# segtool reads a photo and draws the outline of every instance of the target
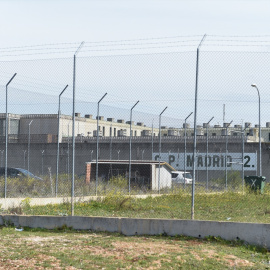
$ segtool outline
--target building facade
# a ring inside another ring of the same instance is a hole
[[[108,118],[105,120],[103,116],[99,116],[99,126],[97,132],[97,119],[93,119],[93,116],[88,114],[83,117],[77,112],[75,115],[75,136],[77,142],[81,142],[91,140],[96,137],[98,131],[99,137],[129,137],[130,135],[133,137],[157,137],[160,129],[147,126],[140,122],[131,122],[131,135],[130,132],[130,122],[123,119]],[[8,126],[9,142],[17,143],[15,142],[26,143],[30,136],[31,142],[42,143],[53,143],[57,142],[58,132],[58,114],[28,114],[24,115],[12,114],[8,114]],[[205,137],[208,135],[210,140],[218,140],[222,137],[235,138],[240,138],[244,133],[246,142],[259,142],[259,125],[252,126],[252,124],[247,122],[243,127],[240,125],[228,126],[228,124],[210,126],[206,123],[197,126],[196,132],[198,137]],[[161,137],[175,137],[184,138],[185,136],[189,138],[194,136],[194,128],[187,124],[183,124],[183,128],[178,128],[163,126],[161,128]],[[59,121],[59,142],[68,142],[72,136],[72,129],[73,121],[71,116],[67,115],[61,115]],[[270,142],[270,122],[267,122],[266,125],[261,127],[261,142]],[[0,114],[0,138],[3,143],[5,136],[6,114]]]

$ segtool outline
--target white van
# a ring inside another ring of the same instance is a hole
[[[179,184],[184,183],[184,179],[186,184],[192,184],[192,176],[190,172],[178,171],[172,171],[171,174],[172,184]]]

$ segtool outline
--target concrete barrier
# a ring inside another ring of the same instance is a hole
[[[164,234],[172,236],[181,235],[203,238],[207,236],[213,236],[220,237],[227,240],[236,240],[240,239],[250,244],[262,246],[270,249],[270,224],[250,223],[224,222],[209,221],[187,220],[148,219],[119,218],[97,217],[67,216],[68,217],[50,216],[35,216],[1,215],[0,218],[0,225],[11,224],[24,227],[39,228],[53,229],[64,226],[72,227],[73,229],[82,230],[117,232],[128,236],[137,235],[155,235]]]

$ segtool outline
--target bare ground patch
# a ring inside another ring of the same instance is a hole
[[[45,261],[49,263],[51,267],[46,267],[46,269],[52,269],[59,270],[64,268],[60,265],[62,261],[57,260],[55,257],[41,254],[43,255],[38,255],[37,258],[31,258],[15,259],[13,260],[9,259],[5,260],[2,259],[0,264],[0,269],[11,269],[9,270],[18,269],[35,269],[39,270],[40,269],[44,269],[44,266],[40,265],[40,263]],[[69,270],[73,270],[77,268],[71,267],[65,267],[65,269]]]
[[[224,259],[230,266],[234,266],[249,267],[254,266],[254,263],[251,262],[247,260],[243,259],[241,259],[233,255],[226,255],[225,257],[224,255]]]
[[[221,265],[238,269],[252,268],[261,269],[265,268],[257,268],[257,264],[253,262],[254,256],[246,257],[241,258],[241,252],[237,253],[227,247],[212,245],[210,241],[206,243],[200,240],[192,239],[185,241],[177,239],[142,237],[129,237],[90,233],[53,233],[39,235],[35,233],[26,235],[11,232],[10,235],[5,235],[1,238],[0,247],[0,270],[3,269],[65,269],[69,270],[78,269],[94,269],[101,269],[100,262],[105,261],[110,267],[108,268],[104,265],[103,269],[112,269],[110,263],[116,266],[121,264],[120,268],[116,267],[115,269],[165,269],[163,265],[171,265],[170,269],[176,269],[173,267],[183,267],[192,261],[193,264],[198,265],[211,261]],[[17,256],[21,247],[29,251],[27,257]],[[71,263],[66,265],[67,256]],[[77,260],[76,264],[72,262]],[[65,258],[61,255],[65,254]],[[77,256],[85,256],[80,258]],[[247,258],[252,258],[251,261]]]

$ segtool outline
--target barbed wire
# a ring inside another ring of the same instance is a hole
[[[86,41],[81,53],[86,52],[105,52],[134,50],[157,49],[164,49],[193,46],[197,46],[200,39],[194,39],[194,37],[200,37],[203,35],[190,35],[188,36],[155,37],[151,38],[134,39],[101,41],[87,42]],[[77,48],[78,42],[73,42],[71,43],[58,43],[23,46],[0,48],[0,57],[15,57],[39,55],[72,54]],[[270,40],[250,40],[250,38],[262,38],[270,37],[270,35],[250,36],[232,36],[212,35],[208,35],[202,47],[210,46],[223,47],[237,47],[241,46],[246,47],[257,47],[264,46],[270,42]],[[89,50],[86,48],[95,48],[97,47],[110,47],[107,49]],[[154,45],[159,45],[161,44],[166,46],[151,46]],[[183,40],[175,40],[175,39],[186,38]],[[178,44],[172,47],[170,44]],[[26,52],[19,54],[15,52]],[[235,44],[233,43],[241,43],[241,45]],[[122,48],[112,48],[117,46]],[[245,39],[249,37],[249,41]],[[223,37],[225,39],[219,39]],[[171,41],[167,40],[171,39]],[[236,38],[238,39],[231,39]]]

